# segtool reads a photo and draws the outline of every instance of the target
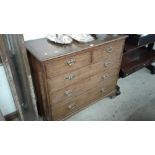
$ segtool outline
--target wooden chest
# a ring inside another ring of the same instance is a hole
[[[115,36],[111,35],[107,35],[106,37],[101,37],[90,43],[86,43],[84,44],[75,42],[70,45],[59,45],[49,42],[46,38],[29,41],[25,43],[27,48],[29,59],[30,64],[32,72],[36,95],[39,114],[47,120],[62,120],[89,105],[93,102],[105,97],[108,96],[114,95],[116,91],[117,79],[118,79],[122,55],[125,40],[126,36],[120,35]]]

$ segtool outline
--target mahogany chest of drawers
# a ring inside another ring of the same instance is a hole
[[[107,96],[111,96],[115,94],[116,90],[117,80],[119,75],[120,67],[124,45],[125,40],[126,36],[122,35],[112,36],[114,35],[106,35],[106,37],[98,37],[93,41],[89,43],[79,43],[75,42],[70,45],[58,45],[51,42],[44,38],[42,39],[33,40],[25,42],[27,50],[33,78],[37,100],[37,104],[39,113],[42,116],[47,120],[62,120],[70,116],[76,112],[80,110],[94,102]]]

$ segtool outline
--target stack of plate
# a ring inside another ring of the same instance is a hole
[[[48,35],[47,38],[49,40],[56,43],[63,44],[68,44],[72,43],[73,39],[67,35],[63,34],[51,34],[53,35]]]
[[[73,39],[81,43],[85,43],[93,41],[94,39],[91,35],[87,34],[54,34],[52,35],[48,35],[47,38],[49,40],[56,43],[63,44],[71,44],[73,40]]]
[[[70,34],[69,36],[75,40],[82,43],[85,43],[93,41],[94,39],[91,35],[87,34]]]

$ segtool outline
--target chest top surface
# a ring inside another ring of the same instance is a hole
[[[87,43],[79,43],[75,41],[73,41],[73,43],[69,45],[64,45],[56,44],[51,42],[45,38],[38,39],[34,40],[26,41],[25,44],[27,49],[34,57],[40,61],[44,61],[55,58],[63,56],[80,51],[90,48],[107,43],[113,41],[114,41],[128,37],[124,35],[114,35],[110,34],[106,35],[100,34],[98,35],[96,35],[96,37],[94,41]]]

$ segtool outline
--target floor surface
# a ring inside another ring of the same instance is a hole
[[[107,98],[99,101],[78,113],[66,120],[69,121],[126,121],[124,120],[133,121],[150,121],[155,120],[155,75],[150,74],[149,70],[145,68],[144,68],[125,78],[118,81],[118,85],[120,86],[121,90],[121,95],[113,99],[111,99]]]

